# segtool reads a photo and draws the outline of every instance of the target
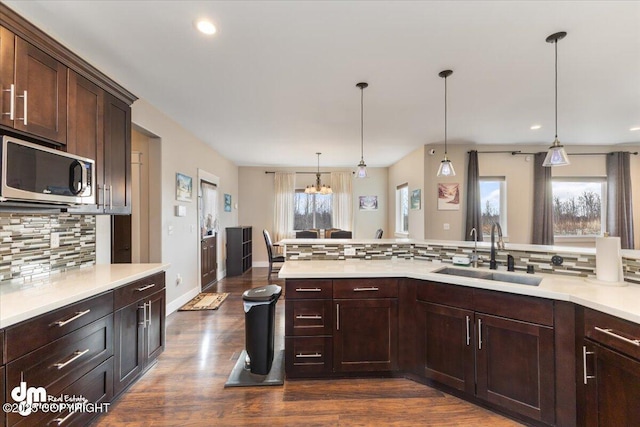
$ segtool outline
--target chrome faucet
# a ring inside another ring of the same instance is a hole
[[[477,269],[478,265],[477,244],[478,239],[477,238],[477,230],[474,226],[474,228],[472,228],[469,235],[474,237],[474,250],[472,258],[472,266]]]
[[[494,270],[497,269],[497,263],[495,258],[496,246],[497,246],[497,249],[504,249],[504,243],[502,235],[502,230],[500,225],[496,222],[493,222],[491,229],[491,239],[490,262],[490,269]],[[498,238],[497,245],[495,240],[495,231],[497,227]]]

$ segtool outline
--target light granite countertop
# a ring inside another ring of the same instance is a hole
[[[0,328],[4,328],[28,319],[110,290],[167,269],[169,264],[159,264],[124,264],[96,265],[91,267],[55,274],[48,277],[19,284],[0,284]]]
[[[554,274],[545,274],[537,273],[533,276],[543,278],[538,286],[533,286],[441,274],[433,272],[443,267],[452,265],[419,260],[356,260],[334,261],[315,260],[311,261],[286,261],[279,273],[279,277],[287,279],[302,278],[363,278],[386,277],[411,278],[492,290],[572,302],[590,308],[603,312],[640,324],[640,285],[625,282],[625,286],[613,286],[594,283],[588,279],[571,277]],[[507,273],[515,275],[532,276],[526,273]],[[486,268],[477,270],[490,271]]]

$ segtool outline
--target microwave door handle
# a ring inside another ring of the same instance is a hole
[[[76,196],[81,193],[84,189],[85,175],[86,171],[85,171],[82,163],[78,160],[74,160],[69,167],[69,188],[72,194]],[[79,166],[81,171],[80,176],[80,180],[78,188],[76,188],[76,184],[75,175],[76,177],[75,171]]]

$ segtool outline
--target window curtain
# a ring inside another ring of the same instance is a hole
[[[634,232],[633,223],[632,192],[630,174],[630,152],[615,152],[607,155],[606,167],[607,177],[607,230],[611,235],[620,237],[622,249],[634,249]]]
[[[482,222],[482,213],[480,187],[479,175],[478,154],[477,150],[471,150],[469,156],[467,174],[467,189],[466,212],[466,219],[465,240],[472,241],[475,239],[471,235],[471,230],[475,227],[477,235],[477,241],[483,241]]]
[[[535,153],[534,160],[533,219],[533,229],[532,244],[549,245],[554,245],[553,220],[553,207],[552,178],[551,167],[546,167],[542,166],[547,153],[545,152]]]
[[[353,230],[353,215],[352,184],[353,178],[351,172],[331,172],[331,186],[333,191],[332,200],[332,217],[333,227],[344,230]]]
[[[294,234],[293,230],[294,220],[295,181],[295,173],[276,172],[274,180],[274,191],[275,195],[274,212],[274,220],[273,241],[276,242],[288,238],[293,238]]]

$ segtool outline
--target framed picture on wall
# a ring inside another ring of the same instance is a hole
[[[176,173],[176,200],[179,201],[192,202],[192,177],[188,176],[181,173]]]
[[[422,209],[421,208],[421,189],[417,189],[412,191],[411,195],[410,202],[411,209],[416,210]]]
[[[460,210],[460,183],[438,183],[438,210]]]
[[[378,197],[376,196],[359,196],[359,210],[368,211],[378,210]]]
[[[231,207],[232,199],[230,194],[224,194],[224,211],[227,212],[231,212]]]

